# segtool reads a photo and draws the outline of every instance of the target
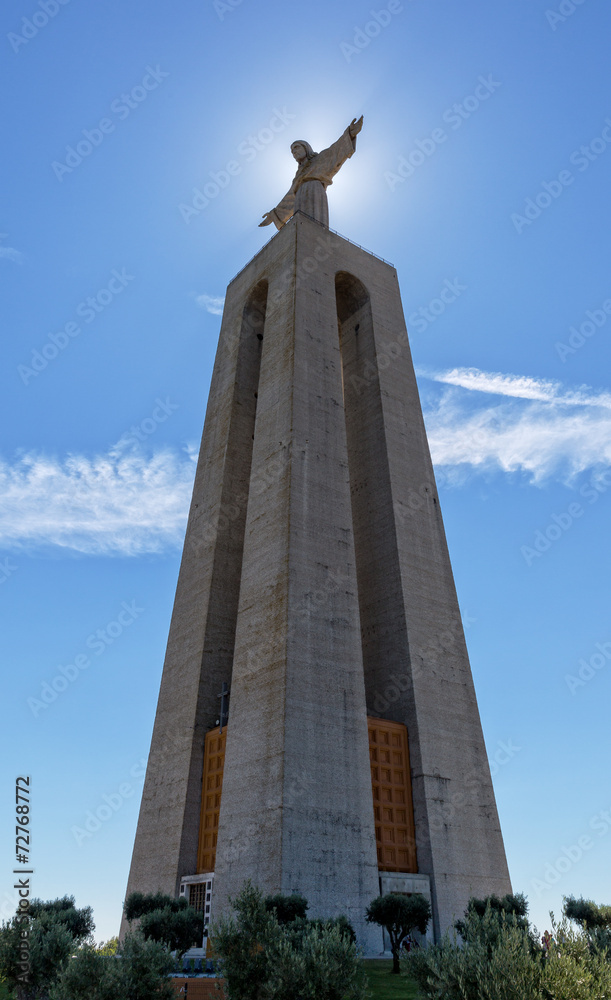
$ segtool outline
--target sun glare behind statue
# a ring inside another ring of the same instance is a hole
[[[364,237],[363,232],[370,232],[378,216],[380,196],[384,194],[382,177],[384,160],[380,158],[379,142],[372,143],[367,131],[367,120],[365,120],[363,130],[357,137],[356,150],[352,157],[344,163],[327,189],[330,228],[357,242]],[[329,113],[322,119],[302,120],[278,137],[258,163],[252,165],[257,178],[253,185],[261,199],[262,212],[271,210],[289,190],[298,166],[291,152],[291,143],[303,138],[318,152],[335,142],[352,120],[345,121],[338,115]],[[275,230],[271,227],[266,231],[271,236]]]
[[[376,177],[381,177],[381,170],[377,151],[363,142],[359,143],[362,133],[357,140],[357,150],[343,166],[327,190],[329,205],[329,227],[354,240],[364,227],[369,227],[375,216],[378,199]]]

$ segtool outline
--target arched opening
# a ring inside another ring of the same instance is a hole
[[[406,625],[398,553],[395,536],[393,503],[385,441],[385,425],[378,371],[390,361],[377,356],[371,305],[368,291],[356,277],[346,272],[339,272],[336,277],[336,296],[344,391],[344,403],[363,661],[370,736],[376,831],[380,869],[417,871],[411,790],[406,730],[404,776],[398,783],[405,791],[392,787],[393,776],[398,770],[395,759],[401,747],[392,745],[404,723],[405,713],[402,701],[409,682],[408,668],[403,651],[407,649]],[[381,729],[389,746],[372,748],[371,737],[376,717],[389,723]],[[386,785],[378,787],[376,801],[376,772],[384,773]]]
[[[220,510],[215,532],[214,562],[204,647],[202,677],[220,693],[225,682],[230,690],[234,650],[247,509],[255,427],[260,370],[268,291],[268,281],[261,281],[251,291],[244,306],[239,334],[238,353],[230,412],[230,422],[223,476]],[[207,728],[215,726],[217,709],[210,706],[208,713]],[[212,706],[215,699],[207,703]]]

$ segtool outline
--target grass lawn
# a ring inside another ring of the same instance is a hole
[[[373,1000],[416,1000],[420,996],[416,984],[402,976],[394,976],[389,973],[393,965],[391,960],[375,960],[365,960],[364,964]]]

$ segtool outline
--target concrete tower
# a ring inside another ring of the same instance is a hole
[[[436,936],[461,915],[470,896],[511,891],[504,849],[395,271],[391,266],[298,211],[228,286],[168,644],[128,888],[186,895],[207,914],[218,916],[248,877],[267,893],[300,891],[309,899],[311,917],[347,913],[366,949],[380,951],[380,940],[364,919],[365,908],[380,891],[423,892],[431,897]]]

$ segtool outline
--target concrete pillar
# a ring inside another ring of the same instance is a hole
[[[374,827],[342,383],[342,368],[335,296],[335,262],[328,231],[299,216],[245,269],[250,282],[269,281],[253,452],[258,487],[249,493],[214,889],[215,912],[220,911],[248,877],[268,892],[301,892],[309,899],[311,916],[348,915],[362,941],[372,949],[380,934],[363,920],[365,908],[379,892]],[[227,297],[245,294],[232,283]],[[283,258],[269,252],[277,247]]]

